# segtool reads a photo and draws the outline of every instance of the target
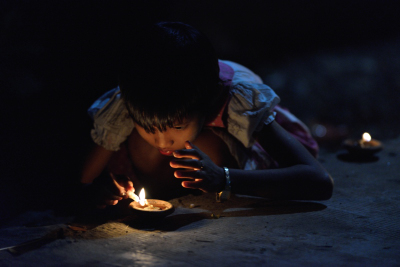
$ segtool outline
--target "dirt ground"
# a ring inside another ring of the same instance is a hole
[[[174,213],[163,219],[139,224],[132,214],[103,222],[81,222],[73,217],[58,217],[50,211],[38,212],[32,211],[22,214],[0,229],[0,248],[10,247],[34,240],[28,245],[0,250],[0,266],[7,266],[214,266],[253,265],[288,266],[400,266],[400,235],[399,210],[400,190],[400,138],[384,141],[385,149],[369,160],[350,159],[345,151],[321,151],[320,160],[335,179],[334,195],[329,201],[315,202],[304,201],[296,202],[270,201],[265,199],[236,196],[224,203],[216,203],[213,195],[188,196],[170,201],[175,207]]]

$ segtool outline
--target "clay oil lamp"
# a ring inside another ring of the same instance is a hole
[[[375,139],[372,139],[370,134],[366,132],[362,135],[362,139],[358,140],[350,139],[346,139],[343,144],[350,154],[355,156],[362,157],[370,157],[372,156],[383,149],[383,146],[381,142]]]
[[[133,211],[138,217],[138,218],[146,220],[151,219],[160,219],[169,215],[173,213],[174,209],[173,205],[166,201],[154,199],[146,199],[145,194],[144,188],[140,191],[139,196],[133,193],[129,193],[129,197],[134,200],[130,205]]]

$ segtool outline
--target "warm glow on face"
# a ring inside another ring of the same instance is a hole
[[[368,142],[372,141],[371,140],[371,135],[369,133],[365,132],[362,136],[363,141]]]
[[[146,202],[145,195],[145,191],[143,187],[139,194],[139,202],[141,206],[145,206]]]
[[[166,152],[172,152],[172,151],[185,148],[185,142],[188,140],[192,142],[196,139],[199,133],[201,132],[203,124],[203,120],[197,117],[191,119],[187,119],[180,124],[178,122],[173,128],[167,127],[166,131],[160,132],[157,128],[155,133],[147,133],[142,127],[135,123],[135,128],[141,137],[148,143],[154,147],[160,150],[164,150]]]

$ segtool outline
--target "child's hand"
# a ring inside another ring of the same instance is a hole
[[[110,205],[116,205],[120,200],[128,198],[128,192],[135,192],[132,181],[130,181],[129,177],[123,177],[119,176],[117,177],[111,173],[109,175],[97,178],[92,185],[91,196],[91,201],[94,202],[97,208],[104,208]]]
[[[223,168],[216,165],[209,157],[193,144],[186,140],[185,145],[186,149],[178,150],[173,153],[174,157],[179,159],[172,160],[169,165],[173,168],[183,168],[188,170],[178,170],[174,172],[175,178],[189,178],[194,179],[191,181],[183,181],[182,186],[186,188],[199,189],[205,192],[218,192],[222,191],[225,185],[225,176]]]

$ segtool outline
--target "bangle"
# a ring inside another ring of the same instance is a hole
[[[219,192],[216,193],[216,200],[217,202],[221,202],[230,198],[231,192],[231,182],[229,173],[229,169],[227,167],[223,167],[225,175],[226,180],[225,187],[223,191]]]

